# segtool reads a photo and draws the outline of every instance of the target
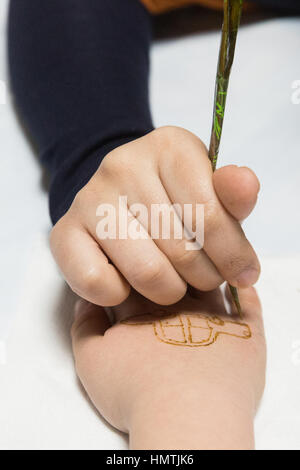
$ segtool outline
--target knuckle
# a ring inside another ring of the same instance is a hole
[[[152,138],[154,139],[156,144],[160,147],[164,147],[166,149],[172,149],[176,148],[180,144],[181,146],[182,141],[189,136],[190,132],[182,128],[174,126],[164,126],[154,130],[152,134]]]
[[[128,297],[130,293],[130,286],[127,291],[110,290],[110,289],[102,284],[102,280],[99,276],[98,280],[89,278],[87,280],[86,278],[79,284],[70,283],[69,285],[72,291],[77,295],[82,298],[95,304],[100,305],[104,307],[113,307],[119,305],[125,301]]]
[[[121,304],[129,297],[130,293],[130,287],[129,285],[127,290],[121,291],[115,290],[111,291],[107,288],[104,296],[104,293],[101,298],[101,305],[104,307],[112,307],[117,306]]]
[[[49,240],[51,249],[53,254],[56,250],[57,246],[62,244],[64,239],[65,238],[61,236],[63,232],[63,228],[65,219],[66,216],[63,216],[53,227],[50,232]]]
[[[182,171],[190,170],[191,165],[199,164],[201,160],[210,169],[210,164],[207,155],[207,150],[204,144],[196,135],[185,129],[173,126],[167,126],[155,130],[154,138],[154,146],[162,157],[160,160],[160,166],[167,171],[170,165],[173,170],[179,173]]]
[[[115,174],[115,173],[118,169],[120,157],[119,154],[121,153],[117,150],[115,150],[106,155],[101,164],[99,169],[102,174],[108,175]]]
[[[205,202],[204,213],[204,227],[205,237],[209,236],[221,230],[221,219],[219,216],[218,211],[216,207],[216,204],[212,201],[207,201]]]
[[[166,306],[175,304],[184,298],[186,294],[187,290],[187,284],[183,284],[181,288],[170,292],[167,297],[163,297],[165,298],[159,302],[162,305],[166,305]]]
[[[184,131],[185,130],[179,127],[173,126],[169,125],[171,126],[163,126],[158,128],[153,131],[153,135],[159,139],[167,139],[172,138],[176,135],[180,133],[182,131]]]
[[[84,208],[87,200],[87,192],[86,187],[83,187],[82,189],[78,191],[73,200],[71,208],[75,208],[81,210],[79,209]]]
[[[197,136],[195,134],[184,128],[176,126],[164,126],[156,129],[153,133],[159,142],[163,141],[164,143],[168,143],[173,146],[177,148],[177,146],[186,148],[187,145],[192,147],[207,151],[206,147],[202,140]]]
[[[69,210],[72,218],[76,217],[77,220],[84,220],[86,214],[89,209],[93,208],[99,204],[100,195],[104,193],[106,188],[105,188],[104,184],[98,184],[98,182],[95,178],[94,180],[90,180],[88,184],[78,191],[74,198],[71,206]],[[99,188],[101,188],[101,193],[99,189]]]
[[[83,274],[81,278],[80,283],[71,285],[71,289],[77,294],[84,297],[92,297],[101,294],[101,275],[97,269],[91,269]]]
[[[199,252],[195,250],[188,250],[186,249],[186,245],[187,241],[184,239],[178,242],[172,254],[172,258],[174,263],[178,266],[183,268],[188,267],[198,260],[199,256]]]
[[[172,142],[180,138],[186,137],[190,137],[197,138],[194,134],[187,130],[183,128],[182,127],[169,125],[170,126],[163,126],[158,128],[153,131],[153,135],[159,139],[167,140],[168,141]]]
[[[132,271],[130,275],[133,283],[138,285],[145,286],[154,284],[160,281],[163,275],[164,271],[162,262],[150,260],[152,261],[144,261],[142,267],[137,268],[133,271]]]
[[[200,290],[205,292],[209,292],[214,290],[221,286],[223,284],[224,280],[221,276],[214,276],[216,277],[211,277],[201,278],[197,284],[196,288]]]
[[[127,147],[125,145],[124,148],[119,148],[114,150],[108,154],[103,160],[99,168],[99,175],[107,179],[111,179],[117,176],[120,177],[130,175],[135,173],[136,163],[135,152],[129,152]]]

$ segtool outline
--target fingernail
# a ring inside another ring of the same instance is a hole
[[[80,300],[77,300],[74,306],[74,320],[76,320],[81,317],[88,313],[89,305],[90,307],[90,302],[88,302],[83,299],[78,299]]]
[[[253,268],[249,268],[244,271],[238,276],[237,281],[238,287],[244,288],[252,286],[258,280],[259,272],[257,269]]]

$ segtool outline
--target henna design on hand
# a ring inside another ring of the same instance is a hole
[[[144,316],[134,316],[120,323],[132,326],[147,325],[153,325],[154,333],[158,340],[164,343],[172,345],[190,347],[202,347],[209,346],[215,343],[220,335],[227,335],[241,339],[249,340],[252,336],[251,329],[247,324],[234,321],[226,321],[216,316],[212,317],[207,315],[186,313],[174,314],[169,315],[167,311],[159,310],[150,315],[157,317],[157,319],[143,321]]]

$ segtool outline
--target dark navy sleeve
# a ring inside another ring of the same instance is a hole
[[[153,129],[149,105],[148,87],[149,71],[149,51],[152,38],[151,17],[139,0],[11,0],[9,13],[8,42],[11,86],[20,115],[37,146],[42,163],[49,169],[51,177],[50,196],[50,214],[54,224],[68,210],[76,194],[90,179],[107,153],[122,144],[146,134]]]

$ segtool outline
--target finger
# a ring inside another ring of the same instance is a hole
[[[90,210],[86,215],[85,223],[93,237],[98,240],[102,249],[113,263],[116,268],[120,271],[134,289],[148,299],[156,303],[163,305],[173,304],[178,301],[185,295],[187,287],[185,282],[176,271],[166,256],[158,248],[144,228],[123,203],[116,194],[112,194],[108,197],[112,210],[113,216],[111,220],[111,235],[106,236],[102,229],[107,224],[105,219],[99,220]],[[101,207],[105,207],[100,203],[96,214],[101,215],[102,211]],[[113,225],[117,228],[114,235]],[[123,234],[120,234],[120,227],[124,227],[121,230]]]
[[[219,288],[209,292],[202,292],[195,289],[190,289],[189,293],[192,299],[194,299],[195,308],[199,310],[200,307],[205,312],[215,315],[217,311],[219,315],[220,314],[224,314],[226,313],[223,294],[220,288]]]
[[[142,312],[150,312],[156,304],[147,299],[133,289],[132,289],[130,294],[128,298],[121,304],[112,308],[112,313],[115,321],[120,322],[125,319],[139,314]]]
[[[62,218],[54,228],[51,234],[51,249],[55,259],[71,289],[81,297],[95,304],[105,306],[112,306],[117,305],[124,301],[128,296],[130,291],[130,286],[116,268],[111,264],[94,239],[82,227],[69,223],[67,218]]]
[[[102,415],[106,418],[105,409],[105,396],[110,396],[114,391],[105,389],[109,382],[108,378],[111,374],[111,357],[110,353],[109,342],[105,341],[106,337],[106,332],[110,327],[110,322],[103,308],[82,300],[75,306],[75,314],[74,323],[71,330],[73,352],[75,361],[76,371],[81,382],[91,400]]]
[[[74,316],[74,321],[71,330],[72,341],[75,355],[80,354],[80,348],[84,347],[85,343],[95,336],[97,339],[101,339],[106,331],[111,325],[104,308],[93,304],[82,299],[79,299],[75,305]]]
[[[204,250],[218,270],[222,277],[235,287],[246,287],[255,283],[259,277],[260,265],[256,255],[239,224],[225,209],[220,202],[215,192],[212,182],[212,171],[206,150],[201,142],[195,136],[196,142],[190,143],[183,148],[176,151],[181,154],[172,154],[160,162],[160,174],[165,188],[172,202],[179,202],[184,211],[184,204],[192,205],[194,209],[197,204],[203,204],[205,213],[204,226]],[[193,215],[193,225],[199,225]]]
[[[213,175],[213,182],[216,193],[223,206],[236,220],[241,221],[248,217],[256,205],[258,193],[260,189],[260,184],[258,178],[252,170],[246,167],[238,167],[234,165],[229,165],[216,170]]]
[[[139,186],[135,185],[134,192],[128,201],[130,205],[131,210],[144,227],[148,226],[148,232],[152,237],[155,243],[161,251],[165,254],[181,277],[189,284],[202,291],[208,291],[214,289],[224,282],[223,279],[214,265],[208,257],[200,245],[195,242],[191,243],[186,236],[183,229],[183,223],[181,218],[176,211],[165,190],[160,179],[155,175],[152,179],[150,176],[144,184]],[[133,202],[141,200],[147,212],[139,211],[139,205]]]

